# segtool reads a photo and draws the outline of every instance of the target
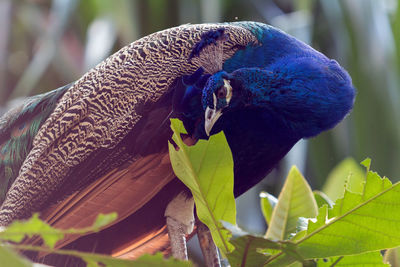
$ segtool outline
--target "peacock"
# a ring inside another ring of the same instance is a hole
[[[77,81],[45,94],[31,97],[23,104],[9,111],[0,120],[0,226],[6,226],[15,220],[28,218],[34,212],[40,212],[40,217],[55,227],[63,228],[88,226],[99,213],[117,211],[119,215],[117,222],[98,233],[85,236],[70,235],[56,245],[60,247],[94,251],[124,258],[134,258],[146,252],[164,251],[180,258],[187,257],[184,249],[174,236],[191,236],[195,220],[193,216],[193,200],[188,190],[175,176],[170,165],[167,142],[171,137],[170,118],[180,118],[188,132],[187,141],[194,143],[200,139],[208,139],[210,135],[224,131],[234,159],[234,195],[239,196],[264,178],[287,152],[301,139],[315,136],[339,123],[352,109],[355,97],[355,89],[348,74],[338,63],[284,32],[269,25],[253,22],[233,22],[213,24],[184,25],[154,33],[126,46],[89,71]],[[40,257],[46,263],[57,265],[55,256]],[[40,244],[39,240],[32,238],[30,244]]]

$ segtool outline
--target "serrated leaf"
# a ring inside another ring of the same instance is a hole
[[[227,253],[235,249],[229,242],[231,233],[223,227],[221,221],[225,221],[235,225],[236,223],[236,212],[235,201],[233,193],[233,160],[232,155],[224,134],[221,132],[210,137],[208,141],[200,140],[194,146],[187,146],[182,140],[180,134],[186,132],[181,121],[177,119],[171,119],[171,128],[174,133],[172,138],[179,148],[178,150],[169,142],[169,148],[171,164],[176,175],[191,191],[195,201],[198,218],[209,228],[215,243],[223,253]]]
[[[356,193],[362,193],[365,180],[365,172],[356,161],[352,158],[347,158],[338,164],[330,173],[323,187],[322,191],[333,201],[335,201],[339,198],[343,197],[344,192],[346,187],[349,191]]]
[[[18,255],[17,253],[3,246],[0,246],[0,252],[1,266],[23,267],[32,267],[33,265],[32,263]]]
[[[369,158],[367,158],[360,163],[360,164],[366,167],[368,172],[370,169],[371,163],[371,159]]]
[[[313,193],[314,193],[314,197],[316,201],[318,208],[323,207],[321,206],[326,205],[331,208],[332,207],[334,203],[327,195],[320,191],[316,190],[314,190]]]
[[[30,219],[23,221],[16,221],[14,222],[0,233],[0,240],[6,240],[16,242],[21,242],[26,236],[29,237],[36,235],[40,236],[43,240],[45,245],[51,248],[53,248],[58,241],[64,238],[65,234],[84,234],[98,231],[107,224],[108,224],[117,218],[116,213],[111,213],[106,215],[102,214],[98,215],[93,225],[89,227],[81,229],[57,229],[52,227],[48,224],[40,219],[38,214],[34,214]]]
[[[299,262],[295,262],[291,264],[287,267],[303,267],[305,266],[301,263]]]
[[[93,264],[91,266],[112,267],[116,266],[121,267],[142,267],[140,266],[146,267],[151,266],[176,267],[174,266],[183,267],[188,267],[193,265],[190,261],[184,261],[178,260],[172,257],[165,259],[161,252],[154,255],[144,255],[135,260],[125,260],[114,258],[110,256],[105,256],[96,254],[85,253],[80,257],[87,263]]]
[[[264,262],[268,259],[269,255],[265,255],[258,249],[263,247],[263,251],[268,251],[267,248],[274,250],[281,249],[281,245],[279,243],[265,239],[266,238],[250,235],[245,235],[230,241],[235,246],[235,250],[231,253],[227,254],[227,257],[231,266],[239,266],[243,267],[262,266]]]
[[[292,233],[296,232],[297,221],[301,217],[314,218],[317,214],[317,205],[310,187],[307,182],[295,166],[291,168],[282,190],[278,198],[278,202],[272,214],[271,222],[266,234],[266,238],[274,240],[286,240]]]
[[[325,205],[318,209],[318,214],[316,218],[314,219],[309,219],[307,234],[316,230],[325,225],[327,220],[328,220],[328,207],[329,206]]]
[[[262,212],[263,215],[268,226],[270,224],[273,211],[278,201],[274,196],[266,192],[262,192],[259,194],[260,198],[260,204]]]
[[[358,194],[346,191],[343,198],[337,201],[327,217],[327,212],[321,207],[316,222],[310,221],[308,225],[307,235],[301,239],[296,241],[296,251],[304,259],[333,257],[337,256],[358,254],[395,247],[400,245],[400,231],[397,229],[400,221],[400,206],[399,202],[400,194],[400,183],[393,184],[386,178],[381,178],[377,173],[369,171],[364,189],[363,194]],[[279,253],[272,256],[270,260],[271,266],[281,266],[282,262],[287,263],[290,256],[283,253]]]
[[[109,224],[117,219],[117,213],[115,212],[107,214],[99,214],[94,222],[92,228],[95,230],[93,231],[98,231],[105,226]]]
[[[42,220],[40,220],[38,214],[34,214],[29,220],[23,221],[16,221],[14,222],[2,232],[0,234],[0,239],[7,240],[17,242],[21,242],[26,236],[31,237],[35,235],[40,235],[45,243],[48,247],[53,248],[57,241],[62,239],[64,237],[64,233],[60,230],[53,228]]]
[[[85,257],[81,259],[84,260],[86,263],[86,267],[102,267],[101,264],[103,263],[97,262],[98,261],[92,259],[88,257]]]
[[[335,257],[324,259],[320,259],[316,262],[318,267],[329,267],[333,266],[338,267],[342,266],[349,267],[362,267],[366,266],[377,267],[390,267],[390,265],[384,263],[382,256],[380,252],[376,251],[377,252],[371,252],[362,254],[345,256]]]
[[[293,236],[295,237],[291,238],[291,241],[294,242],[301,239],[307,235],[307,230],[303,230],[298,232]],[[307,224],[308,227],[308,223],[311,221],[309,220]]]
[[[120,259],[105,255],[93,253],[83,252],[72,250],[68,250],[62,249],[54,250],[43,247],[37,246],[6,244],[6,246],[11,247],[15,249],[40,252],[51,253],[62,255],[72,256],[80,258],[86,262],[87,266],[94,267],[117,267],[138,267],[142,266],[145,267],[149,266],[184,267],[188,267],[193,265],[190,261],[186,261],[178,260],[172,257],[165,259],[162,253],[160,251],[154,255],[144,255],[134,260],[126,259]],[[9,266],[15,266],[13,265],[6,265]]]

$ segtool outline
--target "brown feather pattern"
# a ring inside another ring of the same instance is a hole
[[[112,149],[119,143],[143,116],[142,110],[145,104],[154,103],[165,93],[176,78],[182,75],[191,73],[201,66],[203,61],[208,63],[214,59],[200,56],[191,60],[188,59],[193,46],[201,39],[201,35],[207,31],[225,27],[226,40],[214,44],[222,47],[223,54],[220,60],[226,60],[236,51],[235,47],[257,42],[256,38],[247,30],[241,27],[231,25],[207,24],[201,25],[185,25],[156,33],[145,37],[123,48],[87,73],[70,88],[60,100],[55,109],[42,126],[33,141],[33,147],[21,168],[19,175],[11,187],[0,209],[0,225],[8,225],[12,220],[26,217],[46,204],[49,195],[59,190],[72,168],[78,165],[86,159],[94,152],[102,148]]]
[[[167,149],[145,155],[124,153],[127,148],[120,144],[136,130],[145,117],[147,123],[160,123],[152,113],[156,104],[169,90],[176,78],[192,73],[200,67],[204,68],[207,73],[213,73],[241,47],[258,42],[256,38],[249,30],[230,24],[212,24],[192,25],[188,24],[149,35],[123,48],[92,69],[70,87],[58,102],[54,110],[41,127],[34,139],[32,149],[25,160],[0,209],[0,225],[5,226],[14,220],[29,217],[32,212],[40,211],[43,219],[53,226],[62,229],[84,227],[89,226],[99,213],[118,212],[119,218],[114,224],[101,232],[85,236],[69,235],[55,246],[109,254],[117,257],[133,259],[144,253],[152,253],[161,250],[169,254],[169,242],[165,226],[164,211],[169,201],[187,188],[174,175],[170,165]],[[224,38],[206,48],[197,56],[190,59],[190,54],[204,33],[224,27]],[[71,264],[71,259],[64,260],[52,255],[38,255],[45,263],[60,266],[67,266]],[[91,159],[105,151],[108,157],[99,157],[93,162],[99,166],[83,172],[87,183],[81,183],[79,172],[76,167],[93,165]],[[65,195],[66,187],[72,184],[80,185],[75,190]],[[39,245],[41,241],[37,238],[31,238],[24,243]]]

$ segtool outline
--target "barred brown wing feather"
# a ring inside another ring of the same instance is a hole
[[[206,24],[202,25],[185,25],[156,33],[141,39],[123,48],[90,71],[79,80],[65,93],[52,113],[40,129],[33,142],[33,147],[21,168],[20,173],[10,189],[0,211],[0,225],[8,225],[12,220],[29,216],[31,212],[37,210],[46,200],[50,194],[60,188],[71,169],[87,159],[93,152],[102,148],[110,149],[116,146],[132,129],[145,114],[142,107],[153,104],[164,94],[175,79],[182,75],[190,73],[200,67],[202,60],[188,60],[194,44],[198,42],[204,32],[222,27],[217,24]],[[233,54],[238,44],[243,46],[251,42],[255,42],[255,37],[248,31],[241,27],[224,25],[228,40],[215,44],[222,47],[223,54],[220,60],[225,60]]]
[[[186,188],[174,176],[168,158],[167,139],[171,136],[168,119],[172,108],[171,86],[177,78],[192,73],[201,66],[210,74],[241,47],[257,42],[256,37],[244,28],[228,24],[205,24],[201,25],[185,25],[156,33],[143,38],[123,48],[83,76],[65,92],[34,138],[32,149],[24,162],[0,209],[0,225],[7,225],[13,220],[28,217],[33,211],[42,211],[42,218],[58,228],[83,227],[90,225],[98,213],[117,211],[120,217],[115,224],[97,234],[84,237],[68,236],[58,243],[57,247],[78,247],[82,244],[81,250],[91,250],[123,257],[135,257],[142,252],[166,249],[164,210],[169,201]],[[210,49],[206,47],[203,52],[191,58],[192,51],[205,32],[223,27],[226,38],[211,44],[218,55],[209,53]],[[88,246],[92,241],[99,242],[98,249]],[[39,239],[29,239],[28,243],[39,244]],[[116,237],[106,242],[111,236]]]

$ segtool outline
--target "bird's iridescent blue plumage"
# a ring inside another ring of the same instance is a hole
[[[342,120],[351,109],[354,103],[355,91],[349,75],[336,61],[332,60],[300,41],[275,28],[262,24],[250,22],[241,22],[233,24],[248,28],[257,38],[260,43],[254,43],[240,49],[229,59],[223,65],[222,70],[210,76],[201,93],[193,94],[191,101],[198,103],[201,97],[201,107],[185,111],[185,117],[197,114],[199,109],[221,111],[222,115],[213,126],[211,134],[224,130],[233,154],[235,165],[235,191],[237,195],[245,191],[265,176],[270,170],[291,148],[300,139],[314,136],[333,127]],[[193,130],[188,132],[200,138],[207,138],[204,129],[204,115],[198,121],[192,120],[186,121],[185,126]],[[224,84],[224,80],[229,83],[232,88],[232,98],[228,104],[226,99],[217,97],[217,93]]]

